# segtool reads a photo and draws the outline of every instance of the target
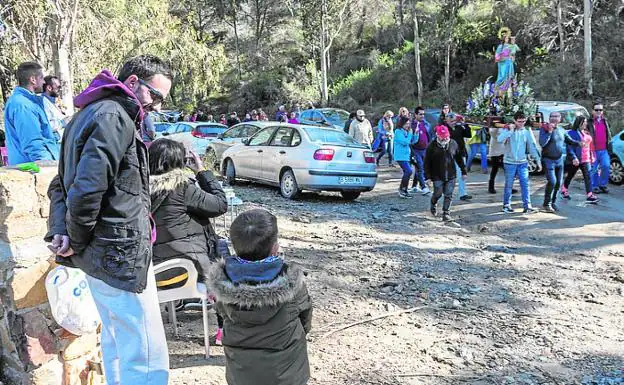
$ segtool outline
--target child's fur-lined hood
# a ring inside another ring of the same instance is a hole
[[[223,259],[218,262],[213,264],[208,273],[207,280],[210,290],[216,294],[217,300],[225,304],[238,306],[247,308],[256,307],[274,307],[293,300],[303,284],[303,273],[297,266],[289,264],[285,264],[283,270],[273,281],[259,284],[234,284],[228,277],[225,271],[225,262]]]

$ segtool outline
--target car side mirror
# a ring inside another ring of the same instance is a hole
[[[246,146],[250,145],[249,144],[250,140],[249,138],[246,138],[242,140],[242,143]]]

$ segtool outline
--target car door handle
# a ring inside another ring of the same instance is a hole
[[[257,150],[257,153],[261,153],[264,151],[260,149],[261,150]]]
[[[286,151],[282,150],[283,151],[279,151],[280,154],[286,154]]]

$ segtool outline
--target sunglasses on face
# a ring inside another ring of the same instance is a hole
[[[154,88],[142,79],[138,79],[139,83],[147,88],[149,92],[152,99],[152,103],[150,104],[155,105],[162,104],[164,100],[164,97],[161,92],[160,92]]]
[[[594,111],[598,112],[602,112],[604,110],[602,109],[594,109]]]

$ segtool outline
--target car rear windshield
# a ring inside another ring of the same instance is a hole
[[[212,137],[217,137],[218,135],[219,134],[224,132],[228,128],[226,128],[219,126],[201,125],[203,126],[198,126],[193,130],[205,136]]]
[[[586,111],[582,108],[575,108],[577,109],[573,109],[560,111],[561,113],[562,119],[562,123],[569,125],[573,124],[573,123],[577,116],[584,116],[587,118],[589,117]],[[544,118],[548,119],[548,116]]]
[[[347,121],[349,117],[349,113],[345,111],[339,110],[324,110],[323,112],[327,119],[332,122],[343,122]]]
[[[349,135],[341,131],[333,129],[328,129],[312,127],[306,127],[305,131],[306,131],[310,139],[310,141],[314,143],[335,145],[351,147],[365,147],[356,141]]]

